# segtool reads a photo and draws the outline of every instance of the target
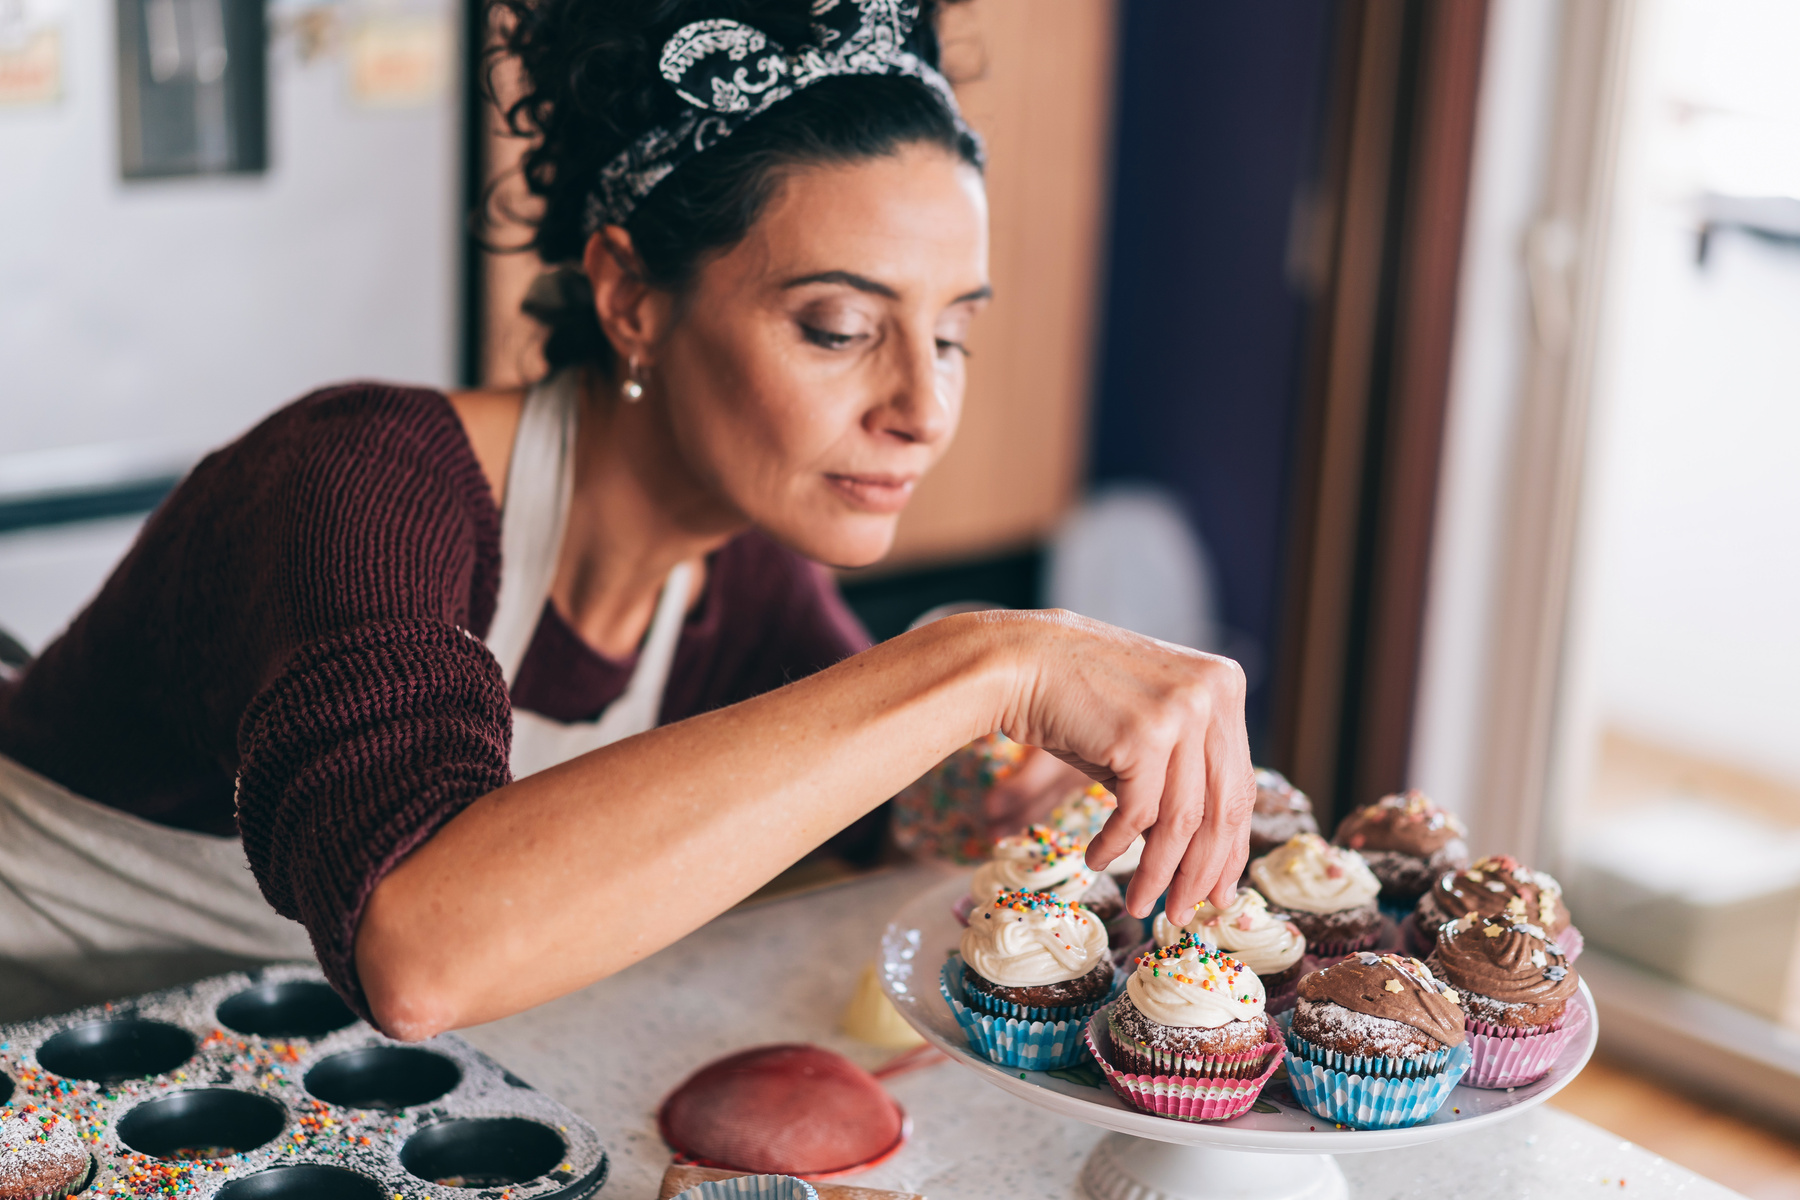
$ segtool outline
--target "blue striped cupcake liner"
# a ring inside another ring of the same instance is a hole
[[[1080,1016],[1050,1021],[1000,1016],[970,1008],[962,977],[963,963],[959,957],[951,956],[940,971],[940,989],[969,1042],[971,1048],[998,1065],[1041,1071],[1063,1069],[1077,1065],[1089,1057],[1084,1035],[1088,1017],[1118,994],[1123,977],[1117,976],[1105,999],[1076,1010]]]
[[[1325,1049],[1293,1033],[1290,1028],[1286,1033],[1286,1042],[1291,1053],[1328,1069],[1357,1075],[1411,1078],[1434,1074],[1443,1070],[1453,1052],[1449,1047],[1417,1059],[1405,1059],[1383,1056],[1355,1056]]]
[[[817,1200],[819,1194],[810,1183],[795,1176],[764,1174],[734,1177],[706,1182],[677,1194],[676,1200]]]

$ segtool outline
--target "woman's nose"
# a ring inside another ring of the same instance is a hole
[[[935,334],[907,339],[884,404],[872,413],[877,430],[909,443],[935,444],[946,438],[954,428],[957,397],[954,393],[955,375],[943,369]]]

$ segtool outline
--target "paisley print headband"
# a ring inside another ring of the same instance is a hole
[[[649,193],[681,163],[717,144],[780,101],[821,80],[842,75],[907,75],[921,80],[939,96],[961,131],[980,142],[962,119],[952,89],[943,75],[904,47],[919,12],[918,0],[814,0],[812,16],[816,45],[788,50],[754,27],[728,19],[699,20],[682,27],[664,44],[659,61],[659,72],[689,107],[669,123],[649,130],[601,169],[586,206],[585,227],[590,234],[606,224],[623,224]]]

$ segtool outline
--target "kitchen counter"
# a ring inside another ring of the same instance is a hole
[[[656,1131],[654,1113],[660,1099],[695,1068],[726,1053],[758,1044],[801,1040],[827,1046],[872,1069],[894,1053],[859,1044],[838,1032],[837,1021],[889,918],[906,900],[943,877],[944,869],[922,865],[732,912],[625,972],[524,1014],[464,1032],[468,1039],[593,1122],[611,1158],[611,1175],[598,1200],[650,1200],[671,1157]],[[1541,1105],[1494,1130],[1400,1151],[1340,1156],[1353,1195],[1373,1200],[1552,1197],[1619,1192],[1640,1199],[1678,1196],[1719,1200],[1737,1194],[1567,1114]],[[892,1160],[850,1181],[925,1194],[933,1200],[1004,1197],[1082,1197],[1075,1177],[1101,1131],[1045,1112],[979,1081],[960,1066],[946,1062],[891,1078],[887,1085],[914,1121],[912,1138]]]

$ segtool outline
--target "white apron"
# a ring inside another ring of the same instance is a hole
[[[254,962],[313,957],[304,927],[279,915],[263,900],[238,839],[172,829],[86,799],[0,754],[0,1022],[168,985]],[[524,405],[509,471],[501,534],[502,574],[496,612],[487,642],[511,687],[553,582],[573,482],[575,439],[580,396],[573,372],[566,372],[530,390]],[[670,572],[627,690],[594,721],[567,725],[516,711],[511,769],[520,778],[654,726],[684,617],[692,570],[683,563]]]

